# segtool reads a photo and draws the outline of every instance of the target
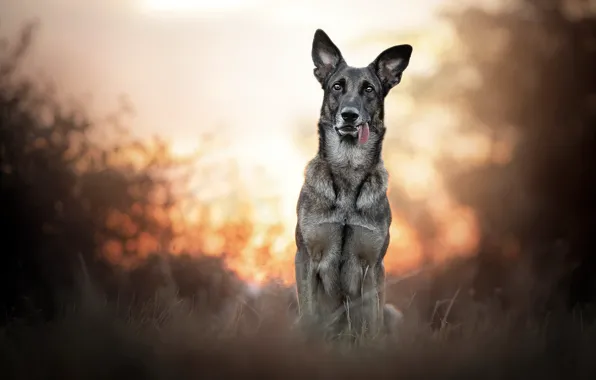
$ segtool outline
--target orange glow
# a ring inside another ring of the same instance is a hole
[[[98,98],[93,115],[111,109],[110,101],[116,93],[126,92],[135,105],[135,120],[130,122],[131,132],[143,138],[156,134],[168,138],[168,145],[147,139],[147,147],[127,143],[108,157],[107,165],[134,169],[147,165],[156,151],[162,160],[192,161],[192,177],[189,184],[177,187],[174,207],[161,207],[163,194],[154,194],[155,207],[134,203],[127,210],[113,211],[107,216],[107,228],[115,233],[105,238],[104,255],[111,262],[130,267],[153,251],[215,255],[225,255],[227,264],[243,278],[259,284],[276,278],[287,284],[294,282],[294,270],[296,206],[306,164],[316,150],[316,119],[322,95],[313,75],[310,53],[313,32],[318,26],[326,29],[352,65],[365,65],[390,44],[409,43],[415,46],[413,59],[399,87],[386,100],[388,133],[382,156],[390,174],[393,218],[391,240],[385,263],[388,274],[414,269],[429,258],[436,261],[473,254],[478,241],[478,225],[474,211],[456,203],[449,195],[437,163],[446,157],[465,167],[489,160],[505,164],[510,158],[515,139],[506,136],[495,142],[482,133],[459,132],[458,126],[474,127],[457,114],[457,104],[423,104],[425,96],[414,99],[418,76],[427,77],[435,73],[443,60],[463,55],[450,27],[431,16],[438,6],[452,2],[429,0],[408,3],[408,12],[403,12],[404,2],[383,2],[383,12],[361,1],[314,2],[243,0],[162,0],[100,1],[60,0],[61,7],[52,6],[47,1],[31,0],[26,8],[37,9],[45,23],[38,52],[32,56],[32,62],[40,62],[68,92],[95,94]],[[419,224],[417,213],[406,206],[423,203],[437,231],[427,234]],[[147,231],[133,221],[139,216],[149,215],[162,230]],[[81,171],[89,169],[100,158],[93,151],[76,166]],[[15,0],[5,20],[15,20],[26,11]],[[72,12],[78,17],[64,17],[61,9],[89,8],[89,12]],[[204,134],[217,135],[220,145],[198,138]],[[345,20],[357,12],[361,22],[347,24]],[[469,85],[479,85],[472,71],[466,77]],[[144,193],[142,186],[131,190],[131,196]],[[369,37],[381,29],[383,36]]]
[[[224,255],[227,265],[243,279],[259,285],[272,279],[288,285],[294,282],[293,262],[295,251],[294,232],[296,220],[295,207],[303,175],[303,166],[308,160],[307,156],[297,157],[291,172],[284,172],[284,161],[273,162],[268,173],[252,176],[235,169],[239,166],[250,172],[251,164],[225,160],[205,160],[195,168],[199,174],[210,170],[228,174],[217,181],[203,178],[198,181],[207,191],[196,190],[188,197],[180,198],[175,207],[168,211],[163,208],[133,203],[128,214],[114,210],[107,217],[107,227],[130,239],[124,243],[111,239],[104,248],[108,261],[128,267],[153,252],[189,253],[211,255]],[[394,157],[386,161],[392,183],[403,189],[415,199],[427,199],[429,210],[436,226],[436,237],[426,242],[397,205],[392,205],[393,221],[390,231],[391,239],[385,262],[387,273],[394,274],[414,269],[430,257],[432,262],[440,262],[452,257],[473,254],[478,242],[478,229],[474,212],[453,202],[444,189],[439,174],[428,157],[422,155],[414,159]],[[133,222],[134,216],[148,215],[163,228],[172,227],[174,238],[168,241],[169,246],[160,246],[158,237],[142,230]],[[183,152],[172,150],[171,155],[181,156]],[[272,187],[278,192],[270,194]]]

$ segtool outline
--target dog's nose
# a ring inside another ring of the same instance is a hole
[[[357,109],[353,107],[347,107],[341,110],[341,116],[344,121],[349,123],[354,122],[358,119],[359,115],[359,113]]]

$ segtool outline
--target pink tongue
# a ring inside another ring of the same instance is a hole
[[[359,128],[358,133],[358,140],[360,144],[363,144],[367,142],[369,137],[369,127],[368,123],[365,123]]]

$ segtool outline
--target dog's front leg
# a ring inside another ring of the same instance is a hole
[[[333,223],[312,225],[301,228],[301,236],[303,240],[305,249],[301,254],[301,259],[297,266],[296,273],[301,282],[300,289],[303,308],[302,315],[311,317],[320,322],[324,320],[342,306],[342,298],[339,277],[339,270],[342,244],[341,235],[342,225]]]
[[[335,332],[339,330],[338,323],[329,323],[328,317],[342,307],[342,298],[339,286],[339,253],[327,251],[326,260],[313,260],[309,254],[299,251],[296,256],[295,264],[296,276],[296,284],[299,314],[299,324],[312,332],[318,331],[321,333]]]
[[[299,318],[302,318],[302,316],[312,311],[312,291],[308,283],[309,276],[308,272],[310,268],[310,258],[303,248],[297,251],[295,258],[295,275]]]
[[[384,240],[378,232],[357,226],[351,226],[346,238],[343,255],[344,261],[341,272],[342,287],[349,298],[349,308],[350,326],[358,336],[375,336],[380,332],[383,321],[383,301],[384,295],[382,288],[384,281],[384,274],[380,254],[384,244]]]
[[[298,302],[298,309],[299,317],[303,324],[308,323],[315,317],[315,301],[317,289],[316,276],[316,266],[313,260],[313,256],[309,249],[311,244],[310,242],[312,234],[308,232],[312,229],[307,225],[303,227],[304,219],[299,217],[296,233],[297,252],[295,258],[295,266],[296,286]]]

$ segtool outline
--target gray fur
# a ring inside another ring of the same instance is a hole
[[[384,287],[385,273],[383,262],[389,242],[389,229],[391,222],[391,212],[387,197],[388,175],[381,158],[381,151],[384,134],[384,99],[390,89],[399,83],[412,53],[411,45],[398,45],[384,51],[366,68],[354,68],[346,64],[339,50],[322,30],[317,30],[313,39],[312,57],[315,65],[314,74],[324,90],[324,97],[318,126],[319,148],[317,155],[308,163],[305,173],[305,180],[298,199],[297,212],[295,269],[299,310],[301,318],[321,326],[331,326],[331,331],[337,333],[349,328],[358,335],[377,335],[385,325],[389,330],[395,321],[384,322],[384,316],[396,316],[389,305],[385,306]],[[366,127],[370,131],[367,142],[359,143],[360,134]],[[328,320],[343,308],[347,308],[339,320]],[[373,297],[361,297],[372,293]]]

